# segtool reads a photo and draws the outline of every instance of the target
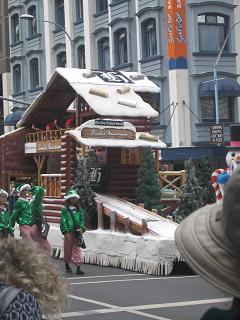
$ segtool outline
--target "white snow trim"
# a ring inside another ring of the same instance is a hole
[[[174,263],[180,258],[180,255],[174,240],[162,240],[156,237],[148,237],[136,236],[131,234],[113,233],[109,231],[101,231],[98,230],[94,231],[88,231],[84,233],[84,239],[87,247],[84,251],[84,263],[97,264],[103,266],[110,266],[155,275],[169,275],[173,268]]]
[[[89,146],[110,147],[122,147],[129,148],[146,147],[150,147],[160,149],[165,148],[167,147],[165,143],[161,140],[157,141],[152,141],[139,139],[140,132],[136,132],[136,139],[134,140],[120,139],[104,139],[82,138],[81,136],[81,132],[77,129],[68,131],[70,132],[68,133],[73,136],[77,141],[85,145]]]
[[[56,68],[55,72],[56,72],[66,79],[71,85],[75,83],[76,84],[86,84],[91,86],[98,85],[103,86],[104,89],[106,85],[116,88],[114,90],[123,86],[129,86],[132,90],[136,91],[147,92],[156,92],[156,93],[160,92],[160,88],[145,76],[141,79],[137,80],[131,79],[137,76],[139,74],[135,72],[120,71],[126,78],[130,79],[132,83],[121,83],[107,82],[103,81],[100,77],[96,76],[90,77],[84,77],[83,73],[90,72],[86,69],[70,68]],[[114,74],[114,70],[112,73]]]

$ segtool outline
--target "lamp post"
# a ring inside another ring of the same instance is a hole
[[[64,32],[68,38],[70,42],[71,46],[72,61],[72,65],[73,67],[75,66],[74,53],[74,42],[67,31],[66,32],[65,28],[58,24],[52,21],[46,20],[38,19],[34,16],[29,14],[22,14],[20,17],[21,19],[31,21],[37,21],[45,23],[48,23],[54,25]]]
[[[230,35],[232,31],[237,24],[240,24],[240,21],[234,23],[229,30],[225,39],[221,47],[218,55],[213,65],[214,83],[214,88],[215,106],[216,120],[216,124],[219,124],[219,113],[218,96],[218,85],[217,80],[218,82],[217,75],[217,66],[227,42]]]

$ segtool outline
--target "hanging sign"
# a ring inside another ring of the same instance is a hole
[[[223,124],[217,124],[213,125],[210,125],[210,143],[215,144],[220,144],[224,143],[224,139]]]
[[[168,48],[169,70],[178,69],[187,69],[187,58],[186,35],[186,21],[185,4],[185,0],[166,0],[166,12],[167,28]]]

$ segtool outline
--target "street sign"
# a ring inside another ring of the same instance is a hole
[[[220,144],[224,143],[224,137],[223,128],[223,124],[213,124],[215,125],[210,125],[210,143],[215,144]]]

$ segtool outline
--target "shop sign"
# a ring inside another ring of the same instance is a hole
[[[136,132],[133,131],[129,129],[106,128],[100,129],[102,128],[84,127],[81,132],[82,139],[83,138],[102,139],[116,139],[135,140],[136,138]]]
[[[25,154],[35,154],[36,152],[36,142],[32,142],[34,143],[25,143]]]
[[[36,153],[52,153],[61,151],[61,140],[59,139],[60,140],[56,140],[38,141],[37,144],[37,149]]]
[[[220,144],[224,143],[224,137],[223,128],[223,124],[216,124],[214,125],[210,125],[210,143],[215,144]]]
[[[94,122],[95,125],[104,126],[111,126],[122,127],[124,126],[124,122],[119,120],[112,120],[96,119]]]
[[[100,186],[105,182],[107,173],[107,168],[105,167],[92,167],[90,168],[89,169],[89,181],[91,186]]]

